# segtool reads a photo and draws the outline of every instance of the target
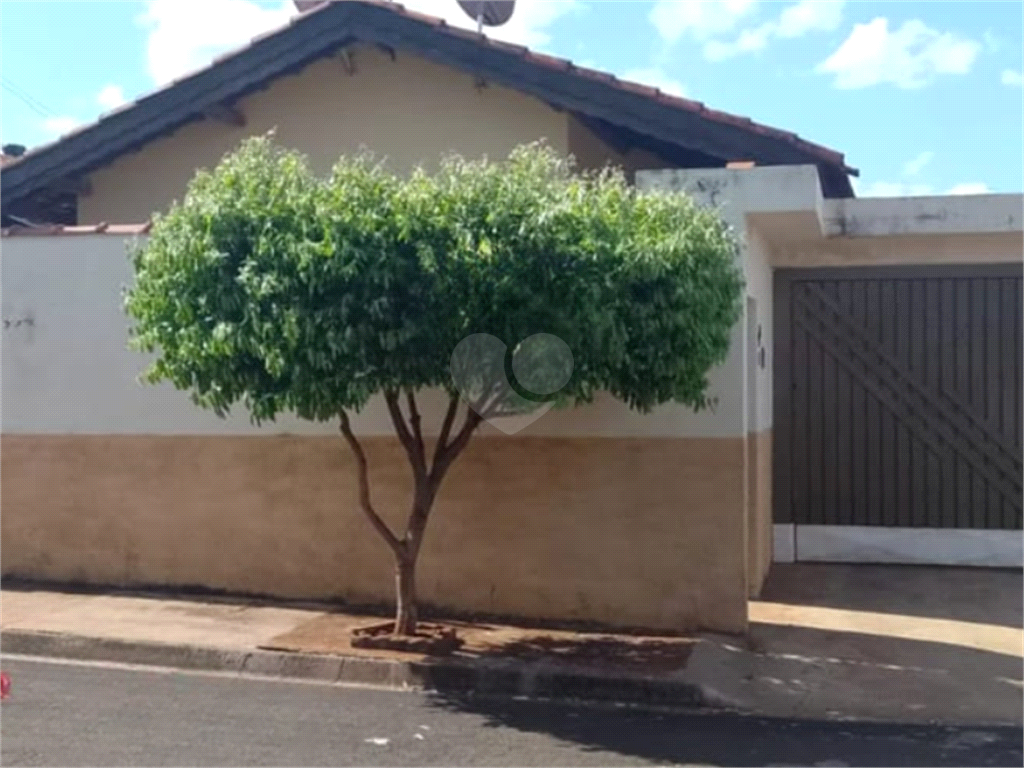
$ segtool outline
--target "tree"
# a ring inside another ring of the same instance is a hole
[[[415,566],[431,510],[446,474],[484,419],[529,410],[548,397],[561,406],[590,402],[597,391],[606,391],[643,413],[668,400],[705,408],[708,370],[725,358],[740,311],[741,281],[734,238],[718,216],[676,193],[637,194],[617,171],[577,174],[570,163],[542,144],[520,147],[503,163],[447,158],[435,174],[392,175],[367,155],[341,159],[327,180],[315,177],[300,154],[277,147],[270,136],[247,140],[212,171],[197,174],[182,201],[154,220],[148,239],[131,254],[136,280],[125,296],[134,348],[155,355],[142,380],[171,383],[222,417],[239,402],[257,424],[288,411],[308,420],[336,420],[357,462],[359,507],[394,555],[397,593],[396,634],[416,632]],[[415,488],[404,531],[392,531],[373,505],[366,457],[349,419],[376,395],[382,396],[411,466]],[[432,452],[424,438],[417,396],[427,389],[445,389],[449,403]],[[510,345],[476,343],[494,337]],[[460,408],[460,389],[472,407]]]

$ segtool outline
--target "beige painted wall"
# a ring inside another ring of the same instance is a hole
[[[424,543],[417,583],[424,602],[450,609],[529,618],[588,620],[610,625],[679,630],[695,627],[738,632],[746,628],[745,551],[729,544],[742,537],[742,439],[616,439],[484,438],[474,440],[443,485]],[[390,602],[393,585],[390,554],[358,510],[352,458],[339,438],[289,437],[4,436],[0,455],[3,575],[118,585],[189,585],[300,598],[341,598],[354,603]],[[391,438],[366,439],[376,505],[391,522],[402,518],[409,504],[409,470],[400,446]]]
[[[192,405],[185,393],[135,382],[146,359],[126,349],[127,322],[120,291],[132,278],[121,236],[99,235],[4,237],[0,259],[3,318],[33,320],[4,330],[2,338],[2,449],[0,455],[3,574],[104,584],[188,585],[307,598],[339,596],[354,602],[387,600],[392,586],[388,554],[355,508],[351,460],[334,424],[318,425],[287,418],[257,430],[239,413],[224,422]],[[698,414],[673,405],[641,417],[606,396],[590,407],[546,414],[516,437],[484,429],[458,463],[441,493],[423,557],[420,585],[425,600],[450,609],[678,630],[693,626],[729,631],[745,628],[747,580],[745,457],[742,397],[729,365],[712,375],[712,392],[720,396],[719,409]],[[381,404],[374,401],[354,422],[370,446],[376,501],[391,516],[403,513],[409,501],[407,461],[389,436],[394,432]],[[442,401],[428,398],[422,404],[428,435],[440,420]]]
[[[276,129],[279,142],[308,154],[315,171],[326,174],[339,156],[366,148],[385,158],[393,169],[403,174],[421,163],[431,168],[443,154],[456,151],[467,157],[503,158],[518,144],[544,139],[560,152],[574,154],[579,168],[589,170],[614,165],[623,168],[631,182],[638,170],[671,167],[672,163],[641,148],[618,153],[567,112],[557,112],[539,100],[493,84],[480,89],[469,75],[400,52],[395,61],[378,49],[363,46],[352,51],[356,72],[349,76],[338,57],[319,61],[297,74],[272,82],[268,89],[241,100],[237,105],[248,121],[241,129],[209,120],[193,123],[91,174],[91,193],[79,199],[79,223],[144,221],[179,198],[196,168],[211,167],[245,137]]]
[[[772,393],[772,341],[773,287],[770,245],[747,213],[758,205],[759,186],[750,183],[755,178],[744,171],[725,169],[693,169],[646,171],[637,175],[637,186],[643,189],[671,189],[685,192],[702,204],[717,209],[739,237],[741,244],[741,262],[746,284],[744,314],[734,331],[734,339],[729,359],[723,367],[730,371],[735,384],[730,394],[735,398],[728,407],[738,407],[741,413],[740,432],[745,435],[744,510],[745,525],[743,543],[747,559],[747,592],[752,597],[759,593],[770,564],[772,545],[771,468],[770,460],[773,410]],[[808,195],[806,187],[811,178],[802,168],[771,169],[776,187],[789,190],[799,199]],[[759,353],[763,348],[763,365]],[[760,326],[760,342],[756,331]]]
[[[867,266],[1014,262],[1024,260],[1024,239],[1021,232],[998,232],[1000,233],[905,235],[866,237],[831,237],[802,242],[781,244],[772,250],[771,260],[773,267]]]
[[[772,561],[773,543],[772,478],[772,430],[749,433],[747,437],[747,484],[748,488],[747,505],[747,566],[748,594],[752,599],[758,596],[766,578]]]
[[[211,167],[245,137],[276,129],[278,142],[306,153],[316,171],[326,174],[339,156],[367,147],[386,160],[395,171],[405,173],[423,162],[429,167],[454,150],[468,157],[504,158],[518,144],[545,139],[559,152],[568,152],[567,117],[534,98],[494,85],[479,89],[469,75],[399,52],[395,61],[376,48],[363,46],[353,50],[356,74],[349,76],[339,58],[322,59],[295,75],[274,80],[266,90],[242,99],[237,106],[249,121],[243,129],[208,120],[193,123],[91,174],[92,193],[79,199],[79,223],[115,222],[130,223],[146,221],[153,211],[163,210],[181,195],[197,167]]]
[[[622,168],[631,184],[635,179],[637,171],[652,169],[672,167],[674,164],[646,150],[631,147],[624,153],[618,152],[598,137],[570,114],[567,120],[568,141],[569,151],[576,159],[577,167],[583,170],[599,170],[609,165]]]
[[[128,350],[119,289],[131,279],[122,238],[109,235],[4,238],[2,245],[3,318],[33,320],[4,330],[2,351],[3,443],[0,458],[4,574],[122,584],[185,584],[302,597],[341,596],[353,601],[379,601],[392,594],[388,556],[353,506],[351,461],[332,425],[310,425],[291,419],[257,431],[239,414],[224,422],[194,408],[183,393],[134,383],[144,361]],[[424,552],[420,583],[425,600],[454,609],[676,629],[694,625],[731,631],[745,627],[745,595],[755,594],[767,568],[771,489],[771,268],[781,265],[779,240],[822,224],[820,192],[813,168],[638,173],[638,184],[684,189],[721,210],[743,237],[748,295],[756,298],[767,365],[748,369],[753,348],[743,320],[735,327],[729,359],[711,375],[717,409],[700,414],[668,407],[644,418],[605,398],[590,408],[547,414],[515,438],[481,434],[445,484]],[[1020,233],[980,235],[819,238],[812,252],[875,260],[984,260],[1020,258]],[[372,403],[355,424],[369,444],[379,503],[389,516],[402,514],[408,502],[408,472],[380,403]],[[187,178],[189,168],[158,152],[129,158],[108,170],[110,185],[96,185],[112,212],[146,194],[126,181],[145,177],[145,163],[154,164],[155,178]],[[429,434],[439,418],[439,400],[423,405]],[[751,386],[756,387],[756,417],[750,419],[746,405]],[[118,191],[116,172],[129,187]]]

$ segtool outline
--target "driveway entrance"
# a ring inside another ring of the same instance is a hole
[[[774,512],[777,536],[793,535],[796,559],[1021,566],[1022,481],[1022,265],[1018,264],[777,270],[775,274],[775,421]]]

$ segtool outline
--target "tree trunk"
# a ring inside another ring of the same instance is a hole
[[[417,623],[417,613],[415,579],[415,556],[410,557],[396,557],[396,586],[397,602],[394,634],[405,636],[415,635]]]
[[[396,566],[396,616],[394,632],[399,635],[410,636],[416,633],[418,616],[415,583],[415,569],[424,532],[436,489],[429,478],[418,475],[415,481],[416,486],[413,505],[402,546],[395,558]]]
[[[464,448],[483,418],[469,408],[462,427],[453,439],[449,439],[458,405],[458,395],[452,395],[433,456],[432,465],[428,467],[418,408],[413,391],[406,392],[410,418],[407,424],[399,403],[399,391],[384,391],[384,397],[398,436],[409,458],[413,471],[414,497],[404,536],[399,539],[377,513],[371,503],[367,459],[352,429],[348,415],[344,410],[340,411],[341,430],[357,461],[360,507],[373,526],[394,553],[397,601],[393,633],[409,637],[417,632],[417,616],[415,567],[429,515],[442,481],[453,461]]]

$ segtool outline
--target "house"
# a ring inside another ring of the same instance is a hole
[[[4,209],[1,221],[2,226],[29,225],[36,219],[54,223],[73,223],[77,205],[77,195],[61,189],[54,194],[37,194],[32,201],[22,201],[17,207],[17,214]],[[26,146],[18,144],[5,144],[0,150],[0,172],[5,167],[19,160],[25,154]]]
[[[3,210],[16,213],[27,200],[46,191],[79,190],[77,218],[81,223],[144,221],[179,195],[198,166],[213,164],[243,137],[277,128],[279,141],[305,151],[315,167],[326,171],[339,155],[366,146],[387,157],[394,170],[404,170],[455,149],[466,156],[504,156],[517,144],[544,138],[555,148],[574,155],[582,168],[600,167],[613,160],[631,173],[648,168],[722,167],[730,161],[753,161],[760,165],[817,165],[827,198],[853,195],[843,155],[778,130],[640,85],[454,27],[387,2],[342,2],[317,4],[283,28],[158,91],[132,102],[51,144],[34,149],[3,169]],[[137,183],[142,174],[150,178],[146,186]]]
[[[7,143],[0,147],[0,167],[2,167],[25,153],[26,147],[23,145],[11,143]]]
[[[211,166],[244,137],[274,129],[279,142],[299,149],[324,173],[338,156],[367,145],[401,173],[453,150],[467,156],[503,157],[517,144],[543,139],[587,169],[619,164],[640,188],[680,188],[720,210],[743,235],[748,300],[729,358],[711,377],[718,408],[698,414],[674,405],[644,417],[605,397],[586,409],[548,414],[513,438],[486,428],[457,462],[438,500],[421,558],[417,584],[424,602],[457,611],[668,629],[744,630],[748,596],[756,595],[773,558],[922,560],[1021,565],[1021,197],[1017,195],[856,201],[843,155],[783,131],[464,30],[385,2],[351,0],[312,5],[285,27],[2,168],[0,194],[4,215],[46,226],[9,226],[3,240],[2,542],[4,576],[112,584],[173,586],[366,603],[391,599],[390,557],[356,509],[352,460],[333,426],[285,420],[257,430],[239,413],[223,421],[194,408],[183,393],[134,383],[144,361],[128,351],[119,291],[130,278],[125,242],[145,235],[147,220],[180,196],[197,168]],[[407,465],[382,404],[376,402],[353,422],[367,447],[377,504],[387,514],[403,515],[410,489]],[[422,406],[427,434],[440,423],[441,401]],[[53,209],[54,199],[73,201],[73,211]]]

